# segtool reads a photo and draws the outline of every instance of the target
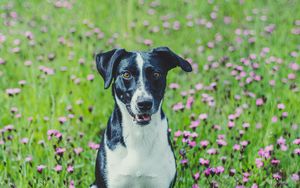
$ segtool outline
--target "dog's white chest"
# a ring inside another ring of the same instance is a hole
[[[167,139],[167,123],[166,120],[161,122],[162,124],[155,127],[154,125],[147,125],[147,127],[124,127],[124,134],[123,134],[126,147],[119,145],[113,151],[106,148],[107,172],[107,182],[109,188],[164,188],[168,187],[174,176],[176,171],[175,166],[175,160]]]

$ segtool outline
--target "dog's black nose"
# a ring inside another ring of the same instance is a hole
[[[152,100],[150,99],[142,99],[137,101],[137,106],[139,109],[139,110],[143,111],[147,111],[151,109],[153,104]]]

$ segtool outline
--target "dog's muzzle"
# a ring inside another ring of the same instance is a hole
[[[149,98],[145,98],[139,97],[136,102],[135,108],[137,112],[138,113],[133,113],[129,105],[128,104],[127,109],[129,113],[133,118],[133,119],[137,124],[142,125],[148,125],[151,120],[151,116],[153,112],[152,111],[153,103],[153,99]]]

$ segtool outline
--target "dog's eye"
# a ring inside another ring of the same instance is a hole
[[[127,71],[123,73],[122,76],[123,78],[129,80],[131,77],[132,76],[130,72]]]
[[[158,72],[154,72],[153,75],[154,79],[159,79],[161,76],[162,75]]]

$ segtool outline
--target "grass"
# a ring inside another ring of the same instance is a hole
[[[236,1],[213,1],[215,2],[189,0],[181,1],[92,1],[60,1],[69,3],[70,8],[59,8],[55,6],[56,1],[20,0],[1,0],[0,5],[0,63],[0,83],[0,187],[67,187],[74,183],[76,187],[87,187],[94,179],[94,167],[97,149],[91,149],[94,143],[100,143],[101,133],[113,108],[110,90],[103,90],[103,81],[96,71],[93,57],[94,53],[120,47],[130,50],[145,50],[160,46],[167,46],[182,56],[191,60],[195,68],[193,73],[187,74],[178,69],[171,71],[168,76],[168,83],[177,83],[181,87],[175,90],[167,89],[164,102],[164,109],[169,119],[174,148],[177,161],[178,179],[175,187],[197,187],[209,187],[217,184],[221,187],[251,186],[255,183],[260,187],[300,187],[299,181],[295,176],[300,173],[300,155],[295,153],[299,145],[293,143],[300,135],[300,100],[299,87],[300,79],[299,68],[292,69],[290,64],[299,65],[299,34],[295,34],[297,27],[299,32],[300,6],[297,0],[273,1],[246,1],[242,4]],[[224,166],[224,172],[219,175],[205,176],[204,171],[208,168],[199,164],[199,157],[210,160],[209,167]],[[172,105],[182,102],[185,106],[188,97],[180,94],[186,92],[195,99],[192,106],[175,112]],[[262,157],[257,153],[260,149],[270,145],[274,147],[270,157]],[[237,109],[243,109],[239,117],[233,120],[235,127],[228,129],[229,114],[235,114]],[[197,128],[193,129],[189,127],[192,121],[198,119],[199,114],[207,114],[207,119],[201,120]],[[47,131],[56,129],[63,135],[61,139],[53,138],[49,141]],[[233,146],[242,141],[250,142],[245,148],[238,151],[233,151]],[[179,137],[173,136],[178,130],[198,133],[197,137],[191,138],[187,132]],[[241,67],[246,76],[239,79],[231,72]],[[282,136],[286,141],[287,150],[283,151],[276,142]],[[202,100],[205,93],[213,98],[215,105],[211,106]],[[262,78],[245,85],[245,80],[254,74]],[[10,96],[7,88],[21,88],[20,93]],[[223,134],[227,145],[220,147],[216,141]],[[67,149],[61,157],[55,153],[57,147]],[[207,139],[210,143],[205,150],[199,143]],[[64,169],[59,173],[52,169],[59,163]],[[217,149],[218,153],[212,156],[206,152],[211,148]],[[241,62],[242,57],[250,61],[252,66],[247,66]],[[255,162],[259,158],[265,163],[259,169]],[[79,156],[74,153],[74,148],[83,148]],[[38,165],[46,165],[40,174],[37,170]],[[270,162],[275,158],[281,161],[277,166]],[[34,38],[30,40],[25,37],[28,30]],[[257,106],[256,101],[262,97],[263,106]],[[276,27],[269,32],[265,31],[272,23]],[[199,90],[195,89],[197,83],[203,84],[203,89]],[[230,169],[236,169],[235,176],[230,176]],[[143,44],[147,38],[151,41],[151,46]],[[95,76],[93,82],[86,78],[91,74]],[[192,177],[197,173],[201,174],[198,181]],[[59,117],[67,117],[64,123],[59,122]],[[67,172],[67,166],[73,166],[73,172]],[[230,24],[223,23],[228,16],[231,20]],[[32,66],[25,66],[26,61],[32,61]],[[285,109],[278,109],[278,104],[284,104]],[[27,81],[24,86],[19,85],[21,80]],[[242,123],[249,123],[249,128],[244,128]],[[188,146],[192,141],[196,141],[196,146]],[[214,90],[209,86],[213,83],[217,84]],[[30,162],[25,160],[29,155],[33,158]],[[282,117],[282,112],[288,112],[287,117]],[[263,48],[268,48],[269,52],[262,53]],[[255,62],[259,65],[258,69],[253,68]],[[207,68],[217,63],[217,68]],[[272,117],[277,117],[277,122],[272,122]],[[7,125],[14,125],[12,132]],[[281,178],[273,178],[276,172]],[[183,159],[189,160],[187,164],[183,163]],[[54,74],[44,74],[52,70]],[[181,25],[176,29],[176,22]],[[272,79],[276,84],[271,86]],[[217,130],[214,125],[220,125]],[[227,157],[222,162],[221,157]],[[149,26],[144,25],[145,20]],[[249,177],[245,172],[251,173]],[[99,28],[100,32],[94,29]]]

